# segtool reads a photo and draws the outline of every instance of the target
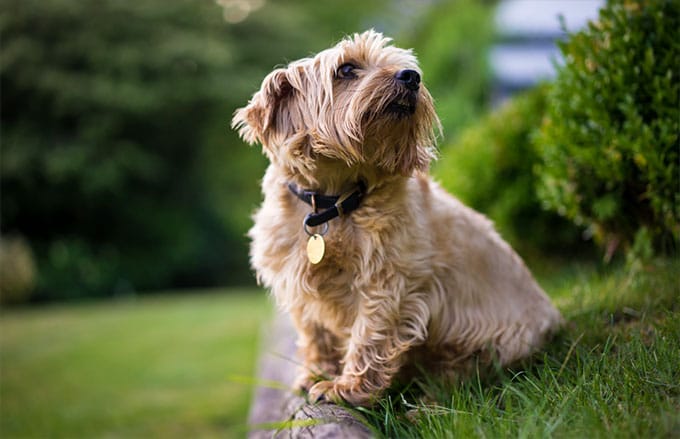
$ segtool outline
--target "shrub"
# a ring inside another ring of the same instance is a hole
[[[669,0],[614,0],[600,12],[599,20],[560,45],[566,60],[550,93],[547,115],[537,141],[542,161],[538,194],[544,205],[577,223],[587,226],[604,248],[609,259],[617,249],[651,249],[655,252],[667,252],[676,248],[680,232],[679,150],[678,139],[680,117],[678,67],[680,56],[680,2]]]
[[[499,231],[520,253],[531,254],[542,252],[577,250],[583,249],[583,241],[577,228],[554,213],[543,211],[534,189],[536,179],[532,170],[538,159],[531,143],[532,132],[540,125],[544,111],[546,90],[545,86],[516,97],[463,132],[458,141],[443,148],[442,158],[433,171],[445,187],[470,206],[488,215],[496,224]]]
[[[22,238],[16,237],[4,237],[0,238],[0,303],[4,304],[11,303],[19,303],[28,301],[35,286],[36,280],[36,273],[35,264],[32,251],[26,242]]]
[[[326,47],[340,35],[340,30],[354,29],[367,15],[383,9],[385,0],[367,3],[351,0],[331,5],[313,0],[285,4],[268,2],[237,25],[224,22],[222,8],[215,1],[167,0],[0,0],[0,109],[1,135],[0,186],[2,190],[0,233],[24,235],[35,254],[39,278],[34,298],[41,300],[112,294],[132,288],[138,291],[252,282],[245,233],[250,224],[249,215],[261,196],[257,182],[265,167],[265,158],[242,144],[227,122],[236,107],[244,105],[274,64]],[[220,2],[238,8],[244,2]]]
[[[91,294],[113,294],[117,289],[115,276],[108,274],[114,267],[110,253],[119,256],[118,275],[139,288],[159,288],[174,284],[176,273],[207,252],[201,241],[212,240],[222,245],[228,230],[206,237],[205,219],[216,216],[205,196],[207,189],[201,178],[199,157],[206,147],[198,140],[209,127],[206,122],[217,111],[228,114],[222,103],[231,94],[224,84],[231,78],[225,73],[233,61],[219,7],[210,3],[199,5],[183,1],[163,2],[158,0],[82,2],[77,0],[50,2],[4,0],[0,20],[3,39],[0,77],[2,88],[3,161],[0,165],[0,180],[3,192],[2,231],[24,235],[35,252],[39,274],[37,298],[63,298]],[[205,269],[200,273],[208,279],[212,273]]]

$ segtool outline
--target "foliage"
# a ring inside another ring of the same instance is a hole
[[[599,19],[561,45],[566,60],[550,93],[548,114],[538,140],[541,152],[539,196],[545,205],[579,224],[589,227],[597,240],[605,246],[608,258],[618,247],[665,251],[676,249],[680,233],[680,149],[678,136],[680,132],[680,84],[677,67],[680,56],[680,3],[672,0],[613,0],[601,11]]]
[[[538,159],[531,142],[532,133],[539,127],[544,114],[547,88],[542,86],[524,94],[517,96],[464,131],[458,139],[442,148],[442,156],[435,169],[435,175],[448,190],[470,206],[488,215],[495,223],[499,231],[521,254],[557,253],[563,254],[585,248],[580,230],[554,213],[543,210],[535,193],[536,178],[532,170]]]
[[[258,184],[265,162],[256,151],[247,149],[229,129],[230,115],[237,106],[244,105],[272,66],[325,47],[341,35],[339,30],[354,29],[364,16],[381,7],[381,0],[367,5],[354,0],[331,6],[308,0],[290,6],[271,1],[238,24],[225,23],[221,7],[212,1],[174,0],[0,0],[2,140],[1,182],[2,190],[2,232],[25,236],[35,252],[38,268],[38,298],[61,298],[180,286],[251,282],[245,236],[250,214],[260,197]]]
[[[22,239],[18,237],[0,237],[0,304],[25,302],[29,299],[35,287],[36,279],[36,269],[33,254],[27,243]]]
[[[464,127],[474,121],[486,108],[490,100],[491,76],[485,56],[494,38],[493,23],[493,1],[461,0],[438,2],[432,7],[421,26],[407,38],[411,47],[416,47],[425,83],[434,97],[438,113],[442,121],[445,138],[454,139]]]
[[[251,388],[230,378],[250,375],[256,363],[258,337],[262,321],[268,318],[270,308],[265,295],[255,290],[221,290],[206,294],[149,296],[134,300],[4,310],[0,316],[0,388],[2,403],[0,414],[0,438],[36,438],[135,437],[139,438],[240,437],[245,431]]]

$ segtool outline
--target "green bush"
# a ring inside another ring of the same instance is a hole
[[[566,61],[560,69],[549,99],[548,112],[537,141],[541,156],[539,196],[545,206],[581,225],[587,226],[598,242],[602,244],[609,259],[617,249],[635,249],[644,253],[672,251],[677,245],[680,234],[679,148],[678,139],[680,116],[678,66],[680,58],[680,3],[676,0],[613,0],[601,11],[599,19],[560,45]]]
[[[532,133],[540,126],[545,106],[546,87],[539,87],[522,95],[517,96],[466,130],[456,142],[442,148],[442,158],[434,169],[435,174],[445,187],[467,204],[489,216],[495,223],[500,233],[522,254],[529,255],[544,252],[564,252],[582,250],[584,246],[580,230],[556,214],[542,210],[540,203],[535,194],[535,177],[533,171],[538,159],[531,142]]]
[[[24,239],[16,236],[12,237],[0,237],[0,303],[4,304],[13,303],[20,303],[27,302],[30,298],[36,283],[36,269],[33,254],[30,248]]]
[[[213,4],[182,1],[64,1],[1,0],[0,25],[3,40],[0,76],[2,88],[3,159],[0,168],[3,197],[2,231],[24,235],[35,251],[38,267],[38,299],[114,294],[121,282],[142,290],[172,286],[182,275],[201,277],[208,284],[221,276],[214,268],[192,270],[191,264],[209,251],[203,243],[212,241],[219,256],[231,251],[224,245],[231,230],[205,227],[217,216],[211,206],[200,162],[205,146],[199,142],[214,112],[228,113],[222,102],[231,95],[224,85],[233,55],[219,7]]]
[[[225,23],[223,10],[215,1],[174,0],[0,0],[0,87],[2,136],[0,233],[23,235],[34,250],[38,274],[36,300],[113,294],[130,289],[143,290],[253,282],[248,263],[246,231],[251,222],[250,215],[261,196],[258,184],[266,163],[257,150],[247,148],[227,125],[235,108],[244,105],[274,65],[326,47],[370,14],[383,10],[384,0],[368,3],[350,0],[334,5],[308,0],[287,4],[267,1],[240,23]],[[244,2],[219,2],[238,8]]]

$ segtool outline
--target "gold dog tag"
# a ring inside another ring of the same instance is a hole
[[[325,244],[324,240],[322,236],[318,234],[313,234],[309,239],[307,245],[307,254],[310,264],[318,264],[323,258],[325,251]]]

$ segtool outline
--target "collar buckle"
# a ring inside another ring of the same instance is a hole
[[[345,216],[360,207],[361,202],[365,194],[366,186],[363,181],[359,181],[358,185],[352,190],[344,193],[339,196],[332,196],[322,195],[312,191],[302,189],[292,182],[288,184],[289,191],[298,198],[311,206],[313,211],[305,217],[304,224],[309,227],[315,227],[323,224],[339,216]],[[325,208],[322,212],[317,211],[319,207]]]

